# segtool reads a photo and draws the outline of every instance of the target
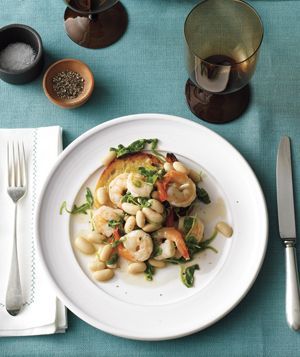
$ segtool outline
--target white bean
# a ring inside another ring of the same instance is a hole
[[[151,205],[151,209],[152,209],[158,213],[162,214],[164,211],[164,207],[161,202],[155,199],[150,199],[149,201]]]
[[[165,162],[163,167],[165,168],[163,169],[167,172],[173,169],[173,167],[172,163],[166,162]]]
[[[83,253],[89,255],[94,253],[95,251],[95,247],[89,242],[85,239],[82,237],[80,236],[76,238],[74,243],[77,249]]]
[[[122,209],[115,208],[114,211],[115,213],[121,217],[125,216],[124,215],[124,213]]]
[[[152,198],[155,199],[159,200],[159,196],[158,191],[153,191],[151,195]]]
[[[101,161],[104,166],[108,166],[116,157],[116,152],[114,151],[109,151]]]
[[[108,201],[108,193],[106,187],[101,187],[97,189],[96,193],[96,197],[99,204],[102,205],[106,204]]]
[[[156,212],[150,208],[146,207],[145,206],[142,210],[147,219],[150,223],[161,223],[163,220],[163,216],[160,214]]]
[[[106,281],[111,279],[114,275],[114,271],[110,269],[106,269],[98,271],[97,271],[93,273],[93,277],[98,281]]]
[[[125,226],[124,224],[124,229],[125,233],[128,233],[134,230],[136,223],[136,218],[134,216],[130,216],[126,221]]]
[[[103,262],[98,261],[94,261],[90,263],[89,266],[90,271],[92,271],[92,272],[101,270],[105,269],[105,263]]]
[[[135,205],[131,203],[124,202],[121,206],[123,210],[127,213],[131,215],[136,215],[137,211],[139,210],[139,206]]]
[[[104,246],[101,251],[99,257],[101,261],[106,262],[110,257],[113,249],[111,245],[109,244],[108,244]]]
[[[91,243],[99,244],[103,242],[106,238],[105,236],[101,234],[94,231],[89,233],[85,236],[85,239]]]
[[[128,272],[131,274],[137,274],[141,273],[145,271],[147,267],[145,263],[143,262],[138,262],[136,263],[131,263],[128,267]]]
[[[231,226],[230,226],[225,222],[219,222],[216,226],[217,230],[226,237],[231,237],[233,233],[233,230]]]
[[[118,264],[116,263],[112,264],[106,264],[107,268],[112,269],[116,269],[118,266]]]
[[[153,232],[159,229],[162,226],[159,224],[153,223],[150,223],[146,224],[142,229],[145,231],[143,232],[149,233]]]
[[[197,183],[201,182],[202,178],[200,172],[198,172],[194,170],[191,169],[188,175],[189,175],[189,176],[192,180],[193,181],[196,183]]]
[[[177,161],[176,160],[173,164],[174,169],[179,172],[186,174],[190,173],[189,172],[189,169],[184,166],[181,162]]]
[[[144,214],[141,210],[139,210],[136,215],[136,223],[138,227],[143,228],[145,226],[145,222],[146,218]]]
[[[100,261],[100,255],[102,250],[105,245],[104,244],[100,244],[99,246],[98,244],[98,249],[96,255]]]
[[[160,261],[153,259],[149,259],[149,263],[153,266],[157,268],[163,268],[167,265],[166,264],[164,261]]]

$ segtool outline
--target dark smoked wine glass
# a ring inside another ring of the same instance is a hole
[[[101,48],[109,46],[118,40],[126,30],[128,21],[127,13],[123,5],[117,0],[64,0],[68,7],[67,8],[64,15],[64,19],[65,29],[69,37],[76,43],[81,46],[89,48]]]
[[[240,116],[248,106],[250,95],[249,81],[254,73],[263,36],[263,26],[260,18],[256,11],[244,1],[238,0],[204,0],[193,8],[186,19],[184,30],[187,52],[186,60],[189,77],[185,89],[186,99],[191,111],[198,117],[211,123],[223,123],[231,121]]]

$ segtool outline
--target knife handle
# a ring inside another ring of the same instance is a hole
[[[298,274],[296,253],[295,244],[292,242],[285,242],[286,269],[286,316],[289,327],[294,330],[300,330],[300,304],[299,281]]]

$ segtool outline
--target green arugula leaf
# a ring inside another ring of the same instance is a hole
[[[123,196],[122,201],[122,203],[125,202],[131,203],[135,205],[140,206],[141,208],[145,207],[149,207],[151,206],[151,202],[149,202],[149,199],[145,197],[133,197],[131,193],[129,192],[128,192]]]
[[[65,201],[63,201],[63,204],[62,202],[59,212],[61,216],[64,210],[69,213],[70,213],[68,209],[67,208],[67,202]]]
[[[185,236],[188,235],[188,234],[192,229],[195,223],[196,218],[192,216],[186,216],[185,218],[184,216],[183,228],[183,232]]]
[[[148,262],[146,262],[146,265],[147,267],[144,273],[145,273],[145,276],[146,280],[151,281],[153,280],[153,276],[155,272],[155,268]]]
[[[116,153],[116,157],[118,158],[128,154],[135,153],[143,150],[147,142],[146,139],[141,139],[136,141],[135,141],[132,143],[127,147],[121,144],[116,148],[110,148],[110,151],[115,151]]]
[[[186,242],[187,246],[192,245],[196,245],[198,244],[197,239],[193,236],[191,235],[186,238]]]
[[[116,148],[110,148],[110,151],[115,151],[116,153],[116,157],[119,158],[125,155],[139,152],[145,149],[145,148],[147,144],[151,144],[151,149],[152,151],[156,150],[157,145],[158,143],[158,139],[156,138],[154,139],[140,139],[135,141],[128,146],[126,148],[125,146],[121,144]]]
[[[181,266],[181,279],[184,284],[185,285],[189,288],[193,286],[194,282],[194,276],[195,270],[199,270],[200,269],[198,264],[194,264],[194,265],[186,267]]]
[[[91,191],[87,186],[86,191],[87,191],[86,194],[86,199],[87,203],[91,206],[89,207],[92,207],[94,203],[94,200],[93,195]]]
[[[125,155],[136,153],[141,151],[145,149],[147,144],[151,144],[151,150],[153,155],[157,157],[160,161],[164,162],[166,161],[163,155],[161,154],[157,151],[158,140],[159,139],[156,138],[152,139],[140,139],[135,141],[128,146],[126,148],[124,145],[120,144],[117,148],[112,147],[111,146],[110,151],[115,151],[116,153],[116,157],[119,158]]]
[[[215,230],[210,238],[200,242],[197,242],[196,238],[191,235],[186,238],[186,244],[188,248],[191,258],[197,253],[201,252],[207,249],[209,249],[215,252],[215,253],[219,253],[218,252],[214,247],[210,246],[210,243],[214,240],[217,235],[217,230]]]
[[[151,150],[156,150],[158,145],[158,139],[156,138],[154,139],[149,139],[151,140],[147,142],[150,144],[151,144]]]
[[[163,169],[156,170],[156,169],[151,170],[144,167],[139,167],[138,169],[140,174],[144,176],[146,178],[146,182],[150,183],[154,185],[157,180],[161,180],[164,175],[165,175],[166,171]]]
[[[126,203],[131,203],[137,205],[138,205],[137,199],[135,197],[134,198],[130,192],[127,192],[123,197],[121,201],[123,202],[121,203],[128,202]]]
[[[185,241],[189,252],[190,258],[191,261],[196,253],[202,252],[208,249],[213,251],[218,254],[218,251],[213,247],[210,244],[215,238],[217,235],[217,230],[215,230],[210,238],[200,242],[197,242],[196,238],[195,237],[191,235],[185,238]],[[186,263],[186,261],[183,257],[179,258],[177,258],[171,257],[173,258],[168,258],[164,260],[172,264],[181,264]]]
[[[80,206],[76,206],[75,204],[71,211],[67,211],[68,213],[73,214],[87,214],[87,210],[91,209],[91,207],[89,203],[86,203]]]
[[[112,228],[123,228],[123,223],[124,223],[122,219],[118,220],[109,220],[108,222],[108,226]]]
[[[67,205],[66,201],[63,202],[60,208],[60,214],[62,214],[64,210],[68,213],[71,214],[87,214],[87,211],[93,208],[94,201],[93,196],[91,191],[87,186],[86,191],[86,202],[79,206],[78,206],[74,204],[73,208],[70,211],[67,207]]]
[[[187,215],[188,207],[182,208],[184,207],[174,207],[173,210],[174,208],[174,212],[178,218],[182,217]]]
[[[205,204],[207,204],[211,203],[210,197],[209,196],[206,190],[202,188],[196,187],[196,193],[199,200]]]
[[[158,143],[158,139],[152,139],[151,150],[153,155],[157,157],[160,161],[165,162],[166,162],[166,161],[165,157],[156,150],[157,148]]]
[[[155,257],[161,255],[162,253],[162,249],[159,245],[159,244],[158,240],[154,239],[153,240],[153,250],[151,256],[151,257]]]
[[[209,245],[216,237],[218,233],[217,229],[215,229],[210,238],[207,239],[199,243],[201,244],[201,245],[205,247],[209,246]]]
[[[113,253],[110,258],[110,259],[106,261],[106,264],[111,265],[112,265],[116,263],[117,263],[119,257],[117,253]]]
[[[142,207],[140,208],[146,207],[150,207],[151,205],[151,203],[149,199],[144,197],[138,197],[137,200],[138,204]]]

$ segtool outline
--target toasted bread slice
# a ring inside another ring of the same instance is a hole
[[[102,172],[99,179],[97,183],[95,192],[100,187],[106,187],[108,191],[109,183],[117,176],[124,173],[138,172],[138,167],[143,167],[151,169],[152,167],[162,168],[163,166],[160,160],[152,154],[141,152],[113,160]],[[97,200],[96,194],[94,194],[94,203],[96,208],[98,208],[99,204]],[[113,206],[112,202],[108,201],[108,206]]]

